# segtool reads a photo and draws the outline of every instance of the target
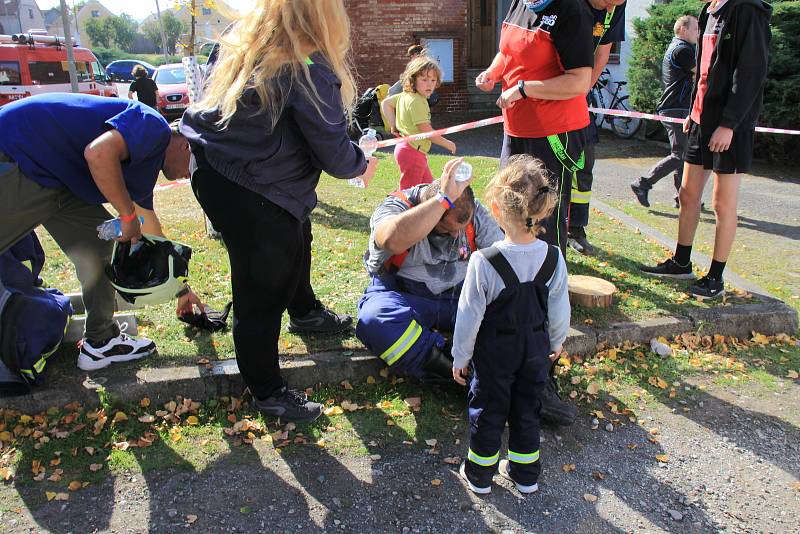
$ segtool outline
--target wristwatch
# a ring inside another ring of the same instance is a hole
[[[517,87],[522,98],[526,100],[527,96],[525,90],[525,81],[523,80],[519,80],[517,84]]]

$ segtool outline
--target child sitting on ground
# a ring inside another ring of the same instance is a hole
[[[432,131],[430,110],[427,99],[441,83],[442,72],[437,62],[428,56],[420,55],[410,61],[401,77],[404,92],[385,98],[381,104],[381,108],[391,127],[392,133],[407,136]],[[456,145],[451,141],[441,136],[435,136],[430,138],[416,141],[401,142],[395,146],[394,156],[401,172],[400,183],[400,191],[424,183],[431,183],[434,179],[429,167],[427,158],[432,142],[443,147],[452,153],[456,154]]]
[[[489,183],[487,195],[492,213],[505,233],[505,239],[471,256],[459,301],[452,348],[454,381],[465,386],[470,358],[474,364],[468,399],[470,442],[467,460],[461,465],[460,473],[472,492],[488,495],[495,471],[513,482],[522,494],[538,491],[539,464],[539,423],[540,395],[548,379],[551,363],[561,351],[569,328],[570,316],[565,262],[558,248],[538,239],[539,222],[549,216],[557,200],[548,183],[548,172],[540,161],[527,155],[515,156]],[[501,439],[507,421],[509,426],[508,459],[499,462]]]

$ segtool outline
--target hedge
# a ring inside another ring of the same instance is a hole
[[[800,128],[800,38],[800,0],[775,0],[773,4],[772,29],[772,40],[770,48],[770,64],[759,125],[795,129]],[[631,103],[634,109],[654,112],[662,91],[661,80],[661,64],[664,52],[673,35],[673,26],[676,19],[683,14],[699,14],[701,4],[695,0],[675,0],[668,3],[654,4],[648,8],[649,18],[633,20],[636,36],[633,42],[628,74]],[[800,136],[757,134],[756,139],[756,157],[792,164],[800,163]]]
[[[126,59],[143,61],[153,65],[158,66],[170,63],[180,63],[182,56],[176,55],[168,56],[166,60],[163,54],[132,54],[119,49],[111,48],[111,49],[95,47],[91,49],[102,65],[107,65],[112,61]],[[205,63],[207,56],[197,56],[200,63]]]

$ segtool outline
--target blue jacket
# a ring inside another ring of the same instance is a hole
[[[183,116],[180,129],[195,150],[201,148],[208,163],[218,172],[234,182],[263,196],[286,210],[301,221],[308,217],[317,202],[315,190],[322,170],[335,177],[345,179],[359,176],[365,172],[367,163],[363,153],[348,137],[346,115],[341,103],[340,82],[320,54],[312,54],[308,66],[312,82],[319,98],[292,81],[288,72],[283,74],[280,80],[284,95],[283,104],[277,124],[272,128],[270,110],[258,114],[259,100],[255,90],[247,89],[241,99],[236,112],[225,129],[217,128],[218,113],[214,111],[200,112],[191,108]]]

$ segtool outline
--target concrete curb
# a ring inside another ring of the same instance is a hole
[[[50,377],[45,389],[39,390],[28,396],[0,399],[0,407],[16,409],[30,414],[76,401],[89,405],[98,404],[98,387],[103,386],[113,399],[134,403],[147,396],[155,403],[167,402],[178,395],[197,400],[228,395],[240,395],[245,388],[234,359],[212,363],[210,367],[196,366],[139,369],[125,365],[114,366],[88,375],[77,370],[67,376]],[[746,339],[754,331],[767,335],[796,332],[798,328],[798,312],[781,301],[767,297],[764,302],[703,310],[687,310],[687,316],[664,317],[635,322],[613,324],[603,329],[596,329],[583,325],[571,329],[564,347],[571,354],[589,355],[595,353],[598,342],[613,345],[626,341],[644,343],[657,336],[671,337],[685,332],[698,331],[704,334],[717,333]],[[346,379],[355,382],[366,380],[369,375],[378,378],[383,365],[379,359],[363,352],[350,353],[346,356],[341,352],[326,352],[310,356],[283,358],[281,362],[282,373],[287,382],[296,387],[308,387],[319,383],[336,384]]]

